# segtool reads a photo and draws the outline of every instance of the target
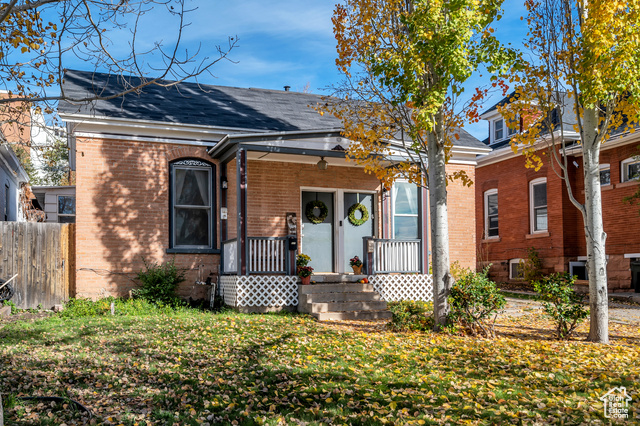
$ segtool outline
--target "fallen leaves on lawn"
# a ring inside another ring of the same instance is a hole
[[[600,397],[613,387],[626,386],[632,398],[631,420],[640,419],[640,350],[638,326],[611,324],[612,345],[597,345],[579,341],[562,342],[551,339],[553,326],[539,315],[500,319],[497,339],[491,340],[431,333],[392,333],[385,330],[384,322],[348,322],[318,323],[306,316],[191,313],[173,316],[91,318],[68,320],[51,318],[32,324],[12,324],[0,329],[0,388],[4,395],[68,396],[90,408],[95,416],[91,424],[123,425],[174,424],[490,424],[605,423]],[[52,407],[18,403],[4,411],[7,424],[82,424],[84,420]],[[578,339],[584,339],[585,324],[579,330]]]

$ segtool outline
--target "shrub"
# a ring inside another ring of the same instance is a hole
[[[542,261],[540,258],[538,251],[535,248],[531,247],[527,249],[527,258],[525,261],[521,261],[520,265],[521,271],[521,275],[524,280],[530,283],[534,283],[538,281],[543,278],[542,267]]]
[[[460,325],[475,336],[479,334],[489,337],[495,337],[494,326],[498,312],[507,304],[504,296],[500,294],[494,282],[487,277],[490,265],[478,273],[470,271],[456,281],[452,288],[449,300],[451,310],[449,316],[450,321]]]
[[[576,293],[573,287],[575,279],[567,273],[557,273],[544,278],[538,282],[534,283],[534,288],[542,302],[545,313],[556,322],[556,335],[558,339],[568,339],[573,333],[581,321],[582,321],[589,315],[583,304],[583,295]]]
[[[182,303],[176,294],[177,287],[180,283],[185,281],[185,271],[181,270],[176,267],[173,259],[161,265],[155,263],[149,264],[143,257],[143,260],[147,271],[141,271],[137,274],[137,278],[141,281],[142,287],[133,291],[134,296],[148,301],[154,303],[160,303],[164,305],[171,305],[175,306]]]
[[[388,302],[388,308],[392,313],[392,319],[389,324],[389,328],[394,331],[425,331],[433,329],[433,305],[431,302],[411,301],[400,301],[398,302]]]

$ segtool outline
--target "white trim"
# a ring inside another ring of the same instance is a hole
[[[530,234],[535,234],[544,233],[548,232],[549,226],[548,193],[547,196],[547,202],[544,207],[547,208],[547,227],[544,229],[535,230],[535,221],[534,200],[533,187],[539,185],[543,183],[545,184],[545,193],[547,189],[547,177],[542,177],[540,178],[534,179],[529,182],[529,205],[530,227]]]
[[[498,235],[492,236],[488,236],[489,226],[488,203],[488,197],[491,195],[498,195],[498,188],[494,188],[488,190],[484,192],[484,225],[485,223],[484,230],[484,239],[496,239],[500,238],[499,235],[499,227],[498,230]],[[499,220],[499,204],[498,206],[498,222]]]
[[[478,163],[477,167],[481,167],[486,166],[503,161],[521,156],[523,156],[521,152],[514,153],[509,143],[508,145],[493,150],[493,151],[486,155],[479,157],[477,163]],[[534,148],[537,150],[547,149],[547,138],[542,138],[534,143]],[[579,140],[579,133],[564,131],[565,141],[574,141]],[[560,137],[560,132],[556,131],[554,134],[558,140]],[[524,147],[522,145],[518,145],[519,150]],[[566,153],[570,153],[568,149]]]
[[[102,117],[96,117],[91,115],[81,114],[60,113],[59,115],[63,121],[73,123],[115,126],[145,128],[151,128],[155,127],[166,128],[182,128],[196,130],[200,132],[206,131],[220,133],[226,133],[243,131],[260,133],[264,131],[250,128],[244,128],[224,127],[205,125],[188,124],[177,122],[167,122],[150,120],[122,118]]]
[[[640,177],[631,179],[630,180],[627,176],[627,166],[635,164],[640,164],[640,159],[637,158],[639,157],[630,157],[620,162],[621,171],[621,175],[620,183],[640,180]]]
[[[635,258],[640,258],[640,253],[626,253],[628,254],[624,254],[624,258],[630,258],[628,259]]]
[[[509,262],[508,274],[509,280],[518,280],[523,278],[520,276],[513,277],[512,274],[512,264],[517,264],[519,265],[524,260],[521,258],[517,258],[513,259],[510,259]]]
[[[569,264],[569,274],[572,276],[577,275],[573,273],[573,269],[575,266],[584,267],[586,268],[586,262],[584,261],[570,261]],[[587,280],[588,278],[588,273],[586,278]]]
[[[492,133],[491,136],[490,144],[493,144],[504,140],[507,139],[506,132],[506,123],[503,117],[501,115],[500,117],[492,121],[491,122]],[[502,136],[498,139],[496,133],[497,131],[497,124],[498,122],[502,122]]]
[[[339,226],[340,218],[344,218],[344,193],[363,193],[372,195],[373,215],[373,220],[372,227],[373,233],[372,237],[376,237],[378,228],[377,226],[379,218],[376,196],[378,193],[377,191],[354,189],[314,187],[302,186],[299,189],[299,203],[301,211],[300,223],[302,226],[302,216],[305,212],[302,202],[302,192],[321,192],[333,194],[334,201],[333,206],[333,214],[334,218],[333,225],[334,230],[333,235],[334,267],[335,273],[345,273],[350,272],[344,269],[343,262],[346,258],[344,252],[344,226]],[[303,238],[304,230],[301,228],[301,240],[300,248],[303,249]]]
[[[205,146],[208,147],[214,144],[218,143],[218,141],[213,139],[209,141],[187,140],[180,138],[172,139],[174,138],[164,138],[145,136],[138,136],[122,134],[103,133],[83,132],[78,132],[73,134],[78,138],[79,137],[95,139],[110,139],[130,141],[146,142],[163,143],[185,145]]]
[[[410,182],[406,179],[397,179],[393,184],[391,188],[390,205],[391,217],[389,222],[390,224],[390,234],[392,239],[396,239],[395,230],[395,216],[410,217],[416,217],[417,219],[416,223],[417,227],[416,231],[418,235],[415,237],[421,239],[421,235],[419,234],[420,226],[420,208],[419,201],[420,199],[419,192],[421,188],[417,185]],[[416,187],[416,205],[418,210],[416,214],[395,214],[395,201],[394,188],[396,182],[412,184]]]

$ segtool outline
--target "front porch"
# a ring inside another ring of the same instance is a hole
[[[295,256],[299,253],[309,254],[314,272],[311,281],[322,282],[337,279],[340,284],[366,277],[383,299],[388,301],[412,298],[416,300],[431,300],[430,276],[425,275],[427,267],[427,217],[426,190],[404,183],[401,189],[385,190],[377,178],[346,159],[347,142],[336,133],[316,133],[310,132],[262,136],[230,136],[209,152],[220,164],[220,237],[221,241],[220,292],[227,304],[241,310],[262,311],[296,308],[299,304],[299,279],[296,275]],[[364,263],[363,276],[350,275],[349,259],[358,256]]]

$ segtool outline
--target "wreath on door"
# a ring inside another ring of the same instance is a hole
[[[306,204],[305,213],[306,216],[309,221],[314,224],[318,224],[323,223],[326,218],[328,214],[328,209],[325,203],[319,200],[310,201]],[[317,207],[319,210],[319,215],[316,216],[314,211]]]
[[[359,226],[364,224],[369,218],[369,213],[367,209],[364,205],[360,203],[356,203],[351,206],[348,211],[348,219],[351,224],[355,226]],[[357,211],[361,211],[361,218],[356,218],[355,214]]]

